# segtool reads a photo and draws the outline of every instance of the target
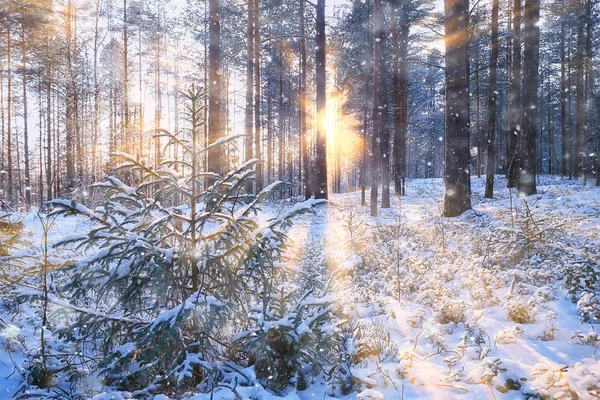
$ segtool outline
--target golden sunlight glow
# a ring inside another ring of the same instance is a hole
[[[340,163],[342,170],[353,163],[359,161],[362,153],[363,141],[361,137],[361,125],[354,115],[344,113],[344,106],[346,102],[346,98],[343,92],[339,91],[334,93],[328,93],[325,121],[328,149],[328,169],[330,173],[336,168],[336,161]]]

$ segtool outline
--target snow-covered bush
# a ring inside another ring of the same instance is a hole
[[[53,331],[61,340],[72,344],[76,352],[95,354],[101,361],[85,363],[85,369],[93,371],[107,385],[144,394],[174,392],[199,385],[207,390],[219,384],[253,384],[252,378],[226,360],[235,340],[240,340],[244,332],[255,332],[257,338],[264,338],[264,346],[280,343],[284,346],[301,343],[325,312],[327,303],[317,301],[320,310],[303,301],[274,318],[276,288],[282,281],[281,264],[286,238],[285,232],[294,216],[309,209],[313,202],[292,207],[280,215],[261,222],[257,217],[260,204],[285,185],[280,182],[272,183],[255,197],[246,191],[253,181],[255,159],[221,176],[200,171],[200,155],[212,147],[227,144],[226,139],[201,150],[199,143],[201,111],[200,91],[190,90],[187,94],[191,131],[175,134],[160,129],[157,134],[182,153],[179,161],[166,160],[156,169],[127,154],[118,154],[125,161],[116,169],[124,178],[141,177],[141,183],[131,187],[114,175],[93,186],[107,195],[104,204],[93,210],[76,201],[56,199],[50,203],[53,215],[82,215],[94,225],[86,234],[67,237],[60,243],[89,255],[59,272],[70,281],[64,288],[49,294],[53,303],[71,315]],[[294,368],[299,351],[291,346],[290,360],[283,360],[278,373],[282,376],[290,375],[288,363]],[[165,206],[174,199],[182,199],[182,206]],[[30,292],[21,294],[30,298],[40,298],[41,294]],[[267,353],[255,351],[257,362]],[[262,376],[261,366],[257,364],[257,375]],[[298,296],[292,296],[285,302],[293,302]]]
[[[13,252],[20,246],[24,246],[26,242],[24,235],[22,219],[16,214],[0,211],[0,289],[4,285],[18,279],[22,272],[17,275],[16,272],[17,267],[22,268],[24,264],[22,258],[14,256]]]
[[[537,313],[536,306],[535,302],[531,299],[527,300],[520,296],[511,296],[513,297],[508,297],[502,307],[503,309],[507,310],[507,317],[512,321],[521,324],[526,324],[535,322],[535,318]]]

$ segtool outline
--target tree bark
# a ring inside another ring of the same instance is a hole
[[[222,124],[222,90],[221,77],[219,73],[220,59],[220,27],[219,0],[209,0],[209,19],[210,23],[209,36],[209,107],[208,141],[211,145],[224,136]],[[219,174],[224,173],[224,152],[222,146],[215,146],[208,150],[208,171]]]
[[[379,183],[381,179],[381,136],[382,116],[380,88],[381,78],[381,47],[383,26],[382,7],[381,0],[374,0],[374,6],[373,10],[374,14],[374,33],[373,56],[373,87],[372,91],[373,107],[373,114],[372,119],[373,123],[372,138],[371,188],[370,203],[370,216],[378,216],[377,204]]]
[[[399,0],[394,0],[393,4],[392,25],[392,36],[394,51],[394,61],[393,65],[394,75],[393,79],[394,91],[394,177],[395,194],[405,196],[406,164],[406,159],[407,97],[407,64],[408,40],[409,36],[408,15],[406,2],[403,2],[400,17],[400,28],[398,33],[398,23],[397,25]]]
[[[470,189],[470,174],[469,167],[470,163],[469,140],[470,132],[469,99],[468,52],[469,36],[468,32],[469,0],[445,0],[445,38],[446,52],[445,56],[446,64],[445,74],[446,78],[446,103],[445,108],[446,142],[445,155],[445,195],[443,215],[447,217],[457,216],[471,208]]]
[[[317,125],[316,156],[315,199],[328,199],[327,168],[327,139],[325,123],[326,115],[326,48],[325,25],[325,0],[317,0],[316,13],[316,87]]]
[[[576,80],[576,103],[575,146],[575,161],[573,174],[577,178],[581,177],[584,172],[583,167],[583,161],[585,156],[583,138],[585,112],[584,97],[584,50],[585,44],[583,14],[583,5],[581,0],[579,0],[577,11],[577,46],[575,58]]]
[[[519,177],[520,162],[519,155],[519,139],[522,133],[521,118],[521,81],[520,77],[521,73],[521,0],[514,0],[513,19],[513,35],[512,39],[513,49],[511,77],[511,100],[509,113],[510,123],[510,129],[508,137],[508,152],[507,156],[508,168],[507,172],[508,182],[508,187],[512,188],[517,186]]]
[[[25,26],[24,22],[21,23],[21,40],[22,62],[22,77],[23,109],[23,123],[24,145],[25,179],[25,196],[27,211],[29,211],[31,207],[31,185],[30,170],[29,147],[28,115],[27,92],[27,60]]]
[[[254,81],[255,88],[254,90],[255,144],[255,154],[259,162],[256,167],[256,193],[262,191],[263,187],[263,171],[262,148],[261,115],[261,69],[260,71],[261,55],[260,25],[258,0],[253,1],[254,10],[253,14],[254,20],[254,72],[255,76]]]
[[[493,192],[496,163],[496,129],[497,107],[497,64],[499,52],[498,37],[498,26],[499,0],[493,0],[492,7],[491,36],[492,46],[490,60],[490,72],[488,95],[488,113],[487,134],[488,138],[487,149],[486,185],[485,190],[485,197],[490,199],[493,198]]]
[[[253,15],[254,11],[254,0],[248,0],[247,3],[248,10],[247,35],[247,49],[246,80],[246,98],[245,121],[245,134],[246,132],[245,144],[246,160],[250,160],[254,157],[253,150],[253,144],[254,140],[253,133],[253,109],[254,103],[253,80],[254,52],[253,48],[254,44],[254,28],[253,30],[254,19]],[[246,190],[248,193],[252,193],[253,189],[252,181],[247,181]]]
[[[519,196],[528,196],[537,193],[536,184],[536,142],[538,127],[538,96],[537,92],[538,86],[539,54],[539,15],[540,7],[539,0],[526,0],[525,5],[524,50],[524,64],[523,107],[523,132],[521,148],[521,174],[518,184]]]

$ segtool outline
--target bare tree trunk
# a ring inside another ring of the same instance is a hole
[[[548,120],[547,118],[548,130],[548,174],[552,175],[554,172],[553,164],[555,151],[554,144],[554,130],[553,124],[554,124],[552,112],[551,85],[549,78],[547,81],[547,112]]]
[[[585,44],[583,14],[583,2],[579,0],[577,10],[577,46],[575,58],[576,80],[576,116],[575,153],[574,176],[577,178],[581,177],[583,173],[584,148],[583,137],[585,112],[584,97],[584,48]]]
[[[254,44],[254,30],[253,26],[254,22],[254,1],[258,0],[248,0],[247,3],[248,10],[247,17],[247,53],[246,76],[246,98],[245,121],[245,135],[246,133],[245,144],[246,160],[250,160],[254,157],[253,152],[253,144],[254,140],[253,133],[253,120],[254,116],[253,112],[254,100],[253,72],[254,60],[253,61],[254,52],[253,48]],[[246,188],[247,193],[252,193],[253,189],[252,181],[248,181]]]
[[[155,67],[155,128],[160,128],[162,123],[162,102],[161,79],[161,49],[160,26],[160,15],[158,15],[158,28],[156,33],[157,37],[157,45],[155,59],[156,66]],[[157,134],[154,139],[155,166],[158,167],[160,164],[162,159],[160,138]],[[158,14],[161,11],[157,11]]]
[[[370,207],[370,216],[378,216],[377,204],[378,192],[378,188],[381,177],[381,131],[383,111],[381,107],[380,82],[381,84],[381,46],[383,25],[382,8],[381,0],[374,0],[374,33],[373,56],[373,87],[372,91],[373,105],[373,114],[372,119],[373,123],[372,142],[371,184]]]
[[[7,167],[8,171],[7,192],[7,196],[8,202],[13,202],[13,184],[14,182],[13,177],[12,130],[12,75],[11,48],[12,46],[10,21],[7,25]]]
[[[585,5],[586,11],[586,43],[585,66],[585,77],[584,100],[583,133],[583,174],[584,180],[583,185],[587,184],[588,167],[587,152],[587,143],[589,131],[588,121],[589,121],[588,113],[591,113],[590,101],[593,97],[592,89],[593,85],[593,75],[591,66],[592,58],[592,36],[593,32],[592,27],[592,5],[591,0],[587,0]]]
[[[261,115],[261,71],[260,67],[261,57],[260,20],[258,0],[253,1],[254,11],[253,15],[254,19],[254,72],[255,75],[254,82],[255,87],[254,92],[255,142],[255,151],[256,157],[259,161],[256,167],[256,189],[257,193],[263,190],[263,171],[262,148]]]
[[[325,0],[317,0],[316,15],[316,84],[317,128],[316,161],[315,199],[328,199],[327,166],[327,139],[325,123],[326,113],[326,48],[325,25]]]
[[[508,165],[508,169],[507,173],[508,181],[508,187],[512,188],[517,186],[519,177],[520,162],[519,157],[519,139],[521,135],[521,109],[520,105],[521,101],[521,37],[521,0],[514,0],[513,19],[513,35],[512,39],[513,45],[513,49],[511,79],[511,100],[509,113],[510,123],[510,127],[507,159]]]
[[[31,186],[30,171],[29,148],[28,116],[27,93],[27,74],[26,43],[25,26],[23,21],[21,27],[21,40],[22,62],[22,82],[23,104],[23,122],[24,144],[25,179],[25,195],[27,210],[28,212],[31,208]]]
[[[565,25],[563,22],[560,29],[560,45],[561,91],[561,95],[560,99],[561,105],[561,174],[564,178],[568,173],[568,158],[569,156],[567,148],[567,85],[566,68],[565,45]]]
[[[221,77],[219,73],[220,63],[220,27],[219,0],[209,0],[209,13],[210,23],[209,46],[209,125],[208,140],[211,145],[224,136],[222,121],[223,106]],[[208,171],[219,174],[223,174],[224,152],[222,146],[216,146],[208,150]]]
[[[468,29],[469,7],[469,0],[445,0],[446,70],[446,98],[445,121],[446,128],[445,169],[445,195],[443,215],[447,217],[457,216],[471,208],[469,162],[470,158],[469,145],[469,128],[470,124],[469,107],[468,43],[469,39]]]
[[[526,0],[525,5],[524,50],[524,65],[523,106],[523,132],[521,148],[521,165],[522,169],[518,185],[519,194],[522,196],[528,196],[537,193],[536,184],[536,142],[538,126],[538,110],[537,105],[538,97],[537,93],[538,85],[539,57],[539,13],[540,9],[539,0]]]
[[[122,113],[124,121],[122,125],[121,139],[124,143],[124,151],[130,154],[134,153],[133,148],[134,148],[130,134],[129,127],[130,129],[129,100],[129,82],[128,37],[128,27],[127,4],[127,0],[123,0],[123,108]]]
[[[66,103],[66,117],[65,121],[66,127],[66,159],[67,181],[67,187],[72,189],[75,185],[75,141],[76,137],[75,126],[76,112],[75,105],[76,93],[73,61],[73,34],[72,30],[73,8],[71,0],[68,3],[65,25],[66,31],[67,59],[69,76],[67,78]]]
[[[52,158],[52,96],[52,66],[51,61],[48,61],[47,69],[46,94],[46,147],[47,145],[46,154],[47,159],[46,162],[46,173],[47,199],[48,201],[52,200],[52,177],[53,173]]]
[[[267,89],[269,93],[267,95],[267,134],[268,138],[267,145],[267,181],[272,183],[273,177],[273,151],[274,145],[272,121],[272,89],[270,84],[271,80],[269,79],[267,82]]]
[[[362,144],[361,164],[360,173],[361,197],[361,204],[363,207],[366,203],[366,198],[367,170],[367,160],[368,138],[367,134],[368,126],[368,107],[369,89],[368,80],[369,79],[365,78],[364,87],[364,102],[363,121]]]
[[[402,9],[400,17],[400,32],[398,32],[397,19],[398,0],[394,0],[393,6],[392,27],[392,34],[394,50],[394,63],[393,65],[394,73],[394,173],[395,177],[394,182],[396,195],[405,195],[406,166],[406,155],[407,89],[407,59],[409,32],[407,6],[406,2],[402,2]]]
[[[300,93],[299,118],[301,141],[301,156],[303,168],[303,173],[304,191],[305,199],[309,199],[313,193],[309,168],[308,145],[308,135],[306,117],[307,97],[306,92],[307,80],[306,76],[307,72],[307,68],[305,18],[305,0],[300,0],[300,68]]]
[[[499,52],[498,37],[498,26],[499,0],[493,0],[492,11],[491,34],[492,46],[490,60],[490,78],[488,92],[488,111],[487,138],[488,136],[487,150],[488,154],[486,172],[486,179],[485,198],[493,198],[493,192],[496,163],[496,129],[497,107],[497,64]]]

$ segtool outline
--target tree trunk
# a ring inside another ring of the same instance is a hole
[[[406,164],[406,145],[407,87],[407,65],[406,61],[408,48],[408,37],[409,33],[407,5],[403,2],[400,18],[400,32],[398,32],[397,15],[399,0],[394,0],[392,20],[392,36],[394,52],[393,63],[394,77],[393,81],[394,89],[394,179],[395,194],[405,196]]]
[[[445,166],[445,195],[443,215],[447,217],[457,216],[471,208],[470,191],[470,177],[469,166],[470,162],[469,141],[469,128],[470,124],[469,107],[468,45],[469,41],[468,27],[469,7],[469,0],[445,0],[445,38],[446,52],[445,56],[446,64],[445,74],[446,78],[446,95],[445,118],[446,131]]]
[[[508,180],[508,188],[516,187],[518,183],[520,166],[519,151],[519,139],[522,133],[521,118],[521,78],[520,80],[521,71],[521,0],[514,0],[513,19],[513,35],[512,39],[513,45],[513,49],[511,79],[511,100],[509,113],[510,123],[510,129],[508,137],[508,152],[507,156],[508,168],[507,174]]]
[[[585,44],[583,14],[583,4],[580,0],[578,5],[577,14],[577,46],[575,58],[576,88],[576,102],[575,153],[574,176],[577,178],[581,177],[583,173],[584,148],[583,137],[585,112],[584,97],[584,48]]]
[[[326,48],[325,25],[325,0],[317,0],[316,15],[316,86],[317,126],[316,161],[315,194],[315,199],[328,199],[327,171],[327,139],[325,123],[326,117]]]
[[[521,174],[518,184],[519,196],[528,196],[537,193],[536,184],[536,142],[538,126],[538,96],[537,92],[538,86],[539,54],[539,15],[540,7],[539,0],[526,0],[525,5],[524,50],[524,65],[523,106],[523,133],[521,147]]]
[[[246,135],[245,142],[246,160],[250,160],[254,157],[253,152],[253,107],[254,103],[253,80],[253,61],[254,31],[253,27],[254,19],[253,15],[254,11],[254,0],[248,0],[247,5],[248,9],[247,38],[247,53],[246,76],[246,98],[245,121],[245,131]],[[247,193],[252,193],[253,189],[252,181],[248,181],[246,188]]]
[[[560,45],[561,91],[560,101],[561,103],[561,174],[564,178],[568,173],[568,160],[569,156],[567,148],[568,135],[567,132],[567,85],[566,68],[565,45],[565,24],[562,22],[560,30]]]
[[[73,52],[73,34],[72,30],[73,8],[71,0],[69,0],[67,8],[66,29],[66,38],[68,71],[69,75],[67,78],[65,127],[66,129],[66,160],[67,182],[67,187],[71,189],[75,187],[75,153],[74,155],[76,137],[75,126],[76,111],[75,107],[76,89],[75,85]]]
[[[493,192],[496,163],[496,154],[495,150],[496,142],[497,95],[497,64],[499,52],[498,37],[498,26],[499,0],[493,0],[492,9],[491,34],[492,46],[490,60],[490,72],[488,95],[488,115],[487,134],[488,138],[487,149],[486,185],[485,190],[485,197],[490,199],[493,198]]]
[[[305,199],[309,199],[312,194],[312,190],[310,176],[308,149],[308,136],[306,116],[306,109],[307,103],[306,99],[307,73],[307,68],[305,20],[305,0],[300,0],[300,87],[299,121],[301,139],[301,163],[303,167],[303,174],[304,190]]]
[[[587,143],[589,131],[589,120],[588,113],[591,113],[591,109],[589,105],[590,101],[593,97],[592,89],[593,87],[593,75],[591,66],[592,58],[592,36],[593,30],[592,23],[592,5],[591,0],[586,0],[586,43],[585,66],[585,77],[584,100],[583,136],[583,174],[584,180],[583,185],[587,184],[588,167],[587,152]]]
[[[260,23],[259,7],[258,0],[254,0],[253,4],[254,8],[253,16],[254,20],[254,72],[255,76],[254,81],[255,88],[254,92],[255,142],[255,154],[259,162],[256,167],[256,193],[262,191],[263,187],[263,171],[262,148],[261,117],[261,73],[260,68],[261,56]]]
[[[52,163],[52,104],[52,65],[50,61],[48,61],[47,69],[46,94],[46,147],[47,145],[46,154],[47,159],[46,162],[46,175],[47,197],[48,201],[52,200],[52,174],[53,170]]]
[[[373,87],[372,91],[373,107],[373,114],[372,119],[373,123],[372,138],[371,188],[370,203],[370,216],[378,216],[377,204],[378,192],[378,188],[381,177],[381,131],[383,111],[381,107],[382,96],[380,94],[381,72],[381,48],[383,24],[382,9],[381,0],[374,0],[374,33],[373,56]]]
[[[27,76],[26,43],[25,26],[23,22],[21,25],[21,40],[22,62],[22,82],[23,104],[23,122],[24,144],[25,179],[25,195],[27,210],[28,212],[31,208],[31,187],[30,170],[29,147],[28,116],[27,93]]]
[[[209,18],[210,22],[209,45],[209,115],[208,138],[209,143],[212,144],[224,136],[222,125],[222,93],[221,76],[219,75],[220,57],[220,27],[219,0],[209,0]],[[208,171],[219,174],[223,174],[224,152],[222,146],[215,146],[208,150]]]
[[[12,41],[11,38],[11,28],[10,21],[7,25],[7,168],[8,172],[7,191],[7,196],[8,202],[13,202],[13,181],[12,136],[12,77],[11,54]]]
[[[123,118],[122,130],[121,134],[123,143],[125,148],[124,151],[130,154],[134,154],[133,149],[132,141],[129,134],[129,125],[130,121],[129,110],[129,99],[128,54],[128,28],[127,5],[127,0],[123,0],[123,108],[122,112]]]

